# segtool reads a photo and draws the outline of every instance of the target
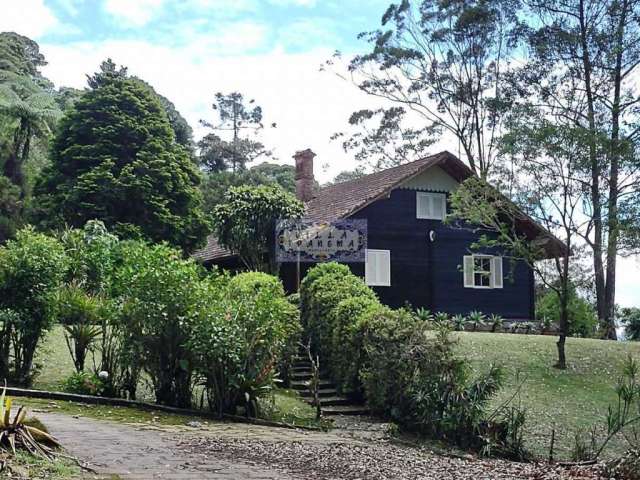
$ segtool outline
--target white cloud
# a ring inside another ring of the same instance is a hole
[[[280,6],[298,6],[311,7],[316,6],[317,0],[267,0],[272,4]]]
[[[293,163],[291,157],[295,151],[309,147],[318,154],[316,173],[320,181],[328,181],[339,172],[356,166],[355,161],[343,152],[338,142],[330,142],[329,136],[344,127],[351,111],[370,105],[371,100],[350,84],[330,73],[319,71],[319,65],[331,55],[329,50],[293,55],[276,51],[262,55],[220,55],[229,45],[221,48],[217,34],[196,41],[183,47],[166,47],[141,41],[111,41],[100,43],[76,43],[62,46],[43,44],[41,48],[49,63],[43,73],[58,85],[81,87],[86,85],[85,74],[91,74],[105,58],[110,57],[117,63],[126,65],[131,73],[148,81],[162,94],[171,100],[194,128],[197,136],[204,134],[197,122],[203,118],[212,119],[214,114],[210,107],[215,92],[240,91],[263,107],[266,123],[277,122],[278,128],[264,130],[263,142],[273,148],[283,163]],[[320,169],[323,164],[329,164],[327,172]]]
[[[157,15],[163,4],[163,0],[105,0],[104,7],[105,11],[124,23],[128,26],[139,27],[146,25],[155,15]]]
[[[18,1],[7,1],[3,2],[0,15],[0,31],[12,31],[31,38],[38,39],[53,28],[58,26],[59,22],[51,10],[45,5],[43,0],[22,0]]]

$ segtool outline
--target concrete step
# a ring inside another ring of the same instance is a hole
[[[312,369],[311,366],[296,366],[294,365],[291,369],[292,374],[293,373],[306,372],[312,373]]]
[[[308,390],[308,385],[306,380],[295,380],[291,382],[291,388],[295,390]],[[335,385],[331,382],[326,380],[321,380],[319,383],[319,389],[335,389]]]
[[[347,398],[335,395],[337,396],[325,397],[321,397],[320,400],[321,407],[324,409],[324,407],[339,406],[353,405],[351,401]]]
[[[322,407],[322,414],[327,416],[344,415],[366,415],[370,413],[368,409],[364,406],[348,405],[343,406],[336,406]]]
[[[323,389],[318,390],[319,398],[336,396],[337,394],[337,390],[333,388],[327,388]],[[305,400],[308,398],[312,397],[312,393],[308,389],[299,391],[300,396],[304,398]]]
[[[291,377],[292,381],[299,381],[304,380],[304,381],[308,380],[312,378],[312,374],[309,372],[292,372]]]

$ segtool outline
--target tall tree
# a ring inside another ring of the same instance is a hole
[[[518,118],[509,135],[504,138],[504,153],[513,157],[513,164],[517,171],[515,178],[520,182],[517,188],[518,196],[511,201],[476,177],[464,182],[452,196],[453,215],[475,229],[479,228],[484,232],[474,248],[499,247],[514,259],[525,261],[537,274],[545,286],[557,296],[560,307],[559,338],[557,344],[558,359],[556,367],[563,369],[567,366],[565,344],[570,325],[569,304],[573,287],[571,280],[572,266],[572,254],[577,250],[576,238],[581,222],[580,208],[584,200],[584,190],[582,184],[576,181],[576,172],[579,168],[579,160],[585,152],[582,130],[559,127],[536,110]],[[566,247],[549,248],[549,240],[533,234],[527,234],[520,226],[523,219],[522,211],[526,212],[535,220],[562,241]]]
[[[202,211],[202,196],[198,189],[200,175],[185,149],[176,143],[174,134],[157,96],[139,80],[126,77],[119,71],[103,70],[89,79],[90,89],[66,113],[60,123],[51,151],[51,164],[44,172],[36,188],[43,224],[55,227],[67,224],[79,227],[93,219],[98,219],[124,237],[142,236],[155,241],[164,240],[188,250],[194,248],[207,234],[208,226]]]
[[[640,163],[638,153],[640,137],[640,95],[634,82],[640,62],[640,2],[636,0],[565,0],[543,1],[529,0],[532,35],[528,36],[533,56],[525,68],[530,88],[525,94],[533,97],[549,111],[558,112],[557,118],[569,128],[578,128],[584,132],[583,141],[587,147],[580,170],[575,174],[583,176],[584,186],[590,191],[584,210],[590,221],[579,233],[592,250],[598,315],[608,338],[615,338],[615,293],[617,256],[621,253],[621,246],[631,245],[640,225],[637,215],[640,198]]]
[[[212,105],[218,116],[218,123],[212,123],[201,119],[202,125],[211,129],[212,133],[205,136],[198,144],[202,166],[207,170],[217,172],[230,168],[234,173],[245,168],[246,164],[252,162],[258,158],[271,156],[271,152],[260,142],[254,139],[243,136],[243,132],[250,132],[255,134],[264,128],[262,108],[256,105],[253,98],[246,103],[242,93],[234,92],[225,95],[219,92],[215,96],[215,101]],[[231,135],[229,140],[223,138],[215,132]],[[270,127],[275,127],[276,123],[272,123]]]
[[[344,142],[345,148],[358,150],[362,157],[374,156],[374,167],[384,167],[413,159],[428,147],[435,135],[443,133],[454,138],[471,168],[481,177],[487,177],[496,165],[497,139],[502,131],[502,123],[511,101],[502,89],[501,84],[511,62],[511,54],[519,42],[518,0],[424,0],[417,2],[403,0],[397,4],[391,4],[383,16],[380,29],[359,35],[372,45],[368,53],[354,57],[348,65],[353,79],[362,91],[391,103],[391,107],[355,112],[349,122],[357,127],[379,118],[379,125],[354,135]]]

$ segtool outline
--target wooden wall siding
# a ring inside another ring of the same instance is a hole
[[[500,289],[472,289],[463,287],[463,277],[461,268],[463,256],[469,254],[469,247],[478,237],[473,232],[444,225],[441,221],[416,219],[416,190],[398,189],[391,192],[390,198],[377,201],[352,216],[352,218],[366,218],[368,222],[368,246],[372,249],[391,250],[391,287],[372,287],[383,303],[393,307],[400,307],[409,302],[414,308],[421,307],[453,314],[466,314],[473,310],[478,310],[488,315],[495,313],[509,319],[533,319],[533,277],[530,267],[519,261],[512,272],[511,261],[504,259],[504,287]],[[282,264],[281,276],[288,292],[295,292],[295,264]],[[364,264],[348,264],[354,273],[364,278]],[[312,265],[303,263],[301,279]],[[436,233],[435,241],[430,243],[428,236],[431,229]],[[513,279],[508,278],[513,272]]]
[[[397,189],[392,192],[390,198],[378,201],[352,216],[356,218],[367,218],[369,235],[368,242],[370,248],[391,250],[391,269],[392,287],[373,287],[383,302],[394,307],[402,306],[408,301],[415,307],[424,307],[434,311],[465,314],[473,310],[479,310],[487,314],[495,313],[507,318],[533,319],[532,302],[532,275],[529,267],[520,261],[514,267],[507,259],[504,264],[505,280],[503,289],[474,289],[464,288],[461,267],[464,255],[469,254],[469,246],[477,240],[478,234],[473,232],[448,226],[439,221],[416,218],[416,194],[414,190]],[[428,237],[431,230],[435,231],[435,241],[431,242]],[[364,268],[359,266],[351,269],[356,273]]]

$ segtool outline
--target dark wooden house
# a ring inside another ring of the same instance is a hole
[[[471,229],[452,226],[442,223],[448,211],[448,195],[464,180],[474,173],[452,153],[444,152],[346,182],[314,190],[313,165],[314,154],[309,150],[296,153],[296,179],[297,195],[306,205],[305,217],[323,222],[349,218],[360,218],[368,220],[368,242],[365,263],[348,263],[354,273],[362,277],[376,292],[383,303],[396,307],[407,304],[452,314],[466,314],[476,309],[488,315],[497,314],[512,321],[534,319],[534,276],[531,268],[522,261],[504,260],[499,251],[472,252],[471,246],[480,234]],[[544,244],[546,255],[550,257],[561,254],[566,249],[562,243],[530,218],[523,214],[518,226],[526,237]],[[219,246],[214,237],[210,236],[206,247],[193,255],[202,262],[232,268],[237,267],[237,259],[233,253]],[[287,291],[295,291],[297,275],[295,264],[287,263],[281,265],[280,275]],[[312,265],[303,263],[302,276]]]

